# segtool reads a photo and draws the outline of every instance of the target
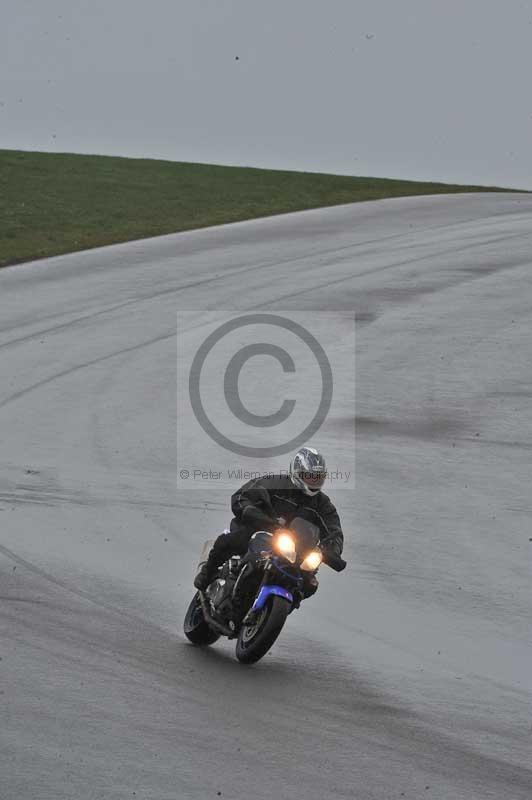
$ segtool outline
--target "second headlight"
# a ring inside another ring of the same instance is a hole
[[[318,550],[314,550],[307,554],[307,555],[301,564],[301,569],[308,571],[314,571],[319,567],[322,562],[322,553]]]

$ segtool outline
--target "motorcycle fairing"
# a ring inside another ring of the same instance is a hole
[[[293,594],[286,589],[277,585],[272,584],[262,586],[255,600],[251,610],[253,611],[257,611],[262,609],[270,595],[276,595],[282,597],[292,604],[293,600]]]

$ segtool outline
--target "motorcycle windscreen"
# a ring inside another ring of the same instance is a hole
[[[320,528],[313,523],[301,517],[297,517],[292,520],[290,526],[291,530],[295,533],[297,542],[297,549],[300,554],[305,554],[315,548],[318,544],[320,540]]]

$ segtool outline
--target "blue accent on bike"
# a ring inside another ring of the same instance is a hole
[[[252,607],[252,611],[257,611],[262,609],[270,595],[276,595],[282,597],[291,603],[293,602],[293,597],[292,593],[282,587],[275,585],[264,585],[260,590]]]

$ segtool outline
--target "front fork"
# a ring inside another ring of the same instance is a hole
[[[243,624],[250,624],[262,609],[270,596],[281,596],[291,604],[290,613],[295,609],[299,608],[303,596],[302,585],[302,579],[290,576],[293,580],[294,586],[288,589],[286,587],[274,582],[275,578],[271,573],[277,570],[275,566],[271,561],[264,566],[264,573],[256,596],[253,605],[243,619]]]

